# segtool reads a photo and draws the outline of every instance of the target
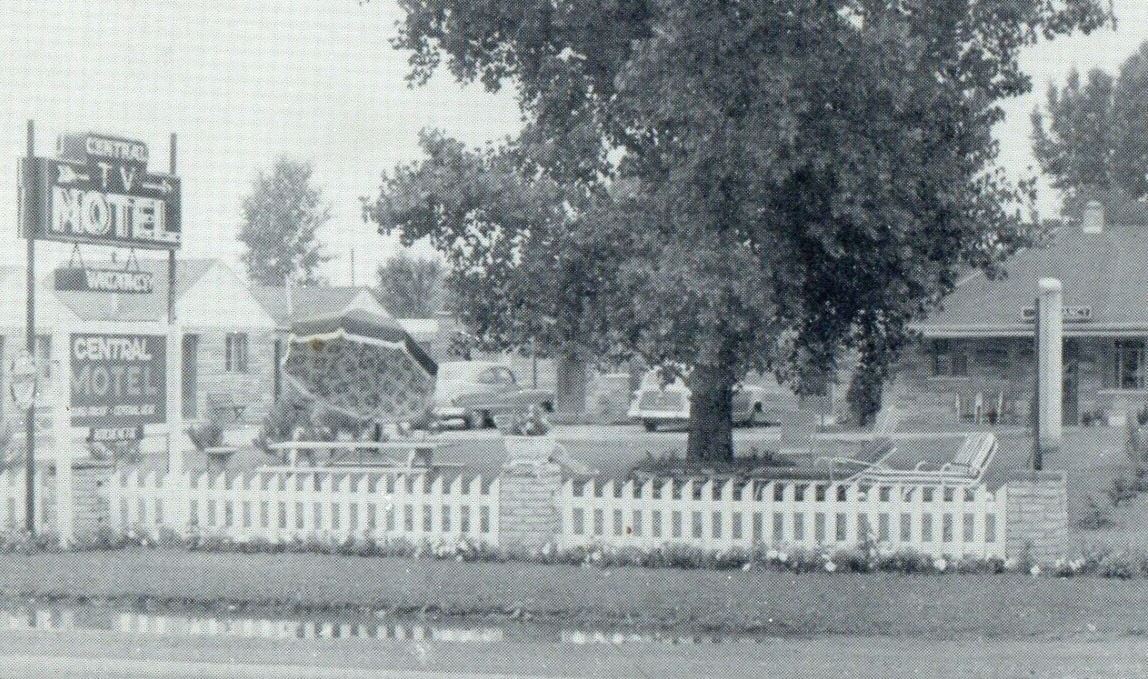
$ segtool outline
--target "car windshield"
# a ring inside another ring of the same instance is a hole
[[[440,364],[437,375],[440,380],[457,381],[472,379],[479,373],[490,366],[485,364],[462,362],[452,362]]]
[[[660,389],[663,385],[661,371],[657,369],[649,370],[643,377],[641,384],[641,389]],[[675,378],[671,385],[681,385],[682,383],[680,378]]]

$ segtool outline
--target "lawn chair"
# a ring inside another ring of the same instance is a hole
[[[233,395],[229,392],[215,392],[206,394],[206,408],[209,413],[220,422],[229,423],[238,421],[245,409],[245,404],[237,404],[234,400]]]
[[[979,433],[966,437],[953,460],[941,467],[941,473],[954,473],[978,479],[991,462],[999,446],[996,436],[991,433]]]

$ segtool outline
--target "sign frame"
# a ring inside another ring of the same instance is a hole
[[[168,336],[163,333],[101,330],[76,330],[67,334],[70,418],[70,427],[94,429],[117,429],[148,425],[166,425],[170,420],[168,384],[169,376]]]
[[[182,238],[180,177],[168,174],[147,173],[134,166],[37,157],[21,159],[20,168],[23,202],[21,209],[34,212],[36,219],[20,219],[23,237],[44,241],[174,251],[181,246]]]
[[[1085,305],[1064,305],[1061,309],[1062,322],[1069,323],[1083,323],[1093,321],[1092,311],[1092,307]],[[1024,307],[1022,310],[1022,319],[1026,322],[1030,323],[1036,321],[1038,317],[1038,311],[1036,306],[1031,307]]]
[[[90,292],[121,294],[152,294],[155,290],[155,277],[151,271],[118,269],[83,266],[69,266],[57,268],[54,273],[55,289],[61,291]]]

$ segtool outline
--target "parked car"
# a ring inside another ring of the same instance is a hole
[[[455,361],[439,363],[434,396],[433,415],[437,421],[460,420],[465,428],[494,426],[494,416],[500,413],[527,409],[533,404],[548,412],[553,411],[554,395],[550,390],[527,388],[519,385],[513,372],[502,363],[482,361]]]
[[[644,375],[638,390],[634,394],[628,413],[631,420],[641,421],[647,431],[655,431],[660,424],[686,422],[690,414],[690,390],[680,377],[668,384],[664,384],[660,371],[654,368]],[[741,382],[735,387],[733,398],[733,419],[735,424],[751,425],[768,423],[773,424],[779,423],[783,412],[796,409],[796,397],[784,388],[768,389],[760,385]]]

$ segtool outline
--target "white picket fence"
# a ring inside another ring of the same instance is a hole
[[[25,472],[12,470],[0,472],[0,529],[12,531],[23,529],[26,525],[25,502],[26,495]],[[50,487],[45,485],[45,480],[42,475],[36,478],[37,493],[36,512],[36,522],[38,526],[47,526],[52,519],[53,513],[52,498],[50,494]]]
[[[391,474],[299,470],[295,472],[268,471],[233,474],[182,474],[162,475],[133,472],[114,475],[109,486],[110,522],[115,529],[157,529],[164,525],[178,530],[224,535],[239,539],[261,538],[274,541],[320,536],[333,538],[366,537],[377,540],[404,538],[415,543],[467,540],[496,545],[498,479],[431,476],[424,474]]]
[[[909,483],[835,483],[812,481],[687,481],[663,479],[638,482],[563,480],[553,499],[561,523],[556,542],[563,547],[599,545],[648,548],[670,543],[687,544],[714,551],[758,545],[832,549],[871,540],[887,549],[907,548],[931,555],[1004,557],[1007,488]],[[318,536],[339,539],[357,536],[376,540],[405,539],[414,543],[467,542],[499,545],[500,482],[498,478],[302,469],[209,474],[114,473],[105,485],[110,524],[115,531],[172,529],[178,531],[280,541]],[[0,473],[0,527],[17,528],[23,525],[23,481],[20,472]]]
[[[563,514],[562,546],[600,545],[650,547],[666,543],[683,543],[713,550],[769,545],[830,549],[859,544],[865,536],[886,549],[910,549],[931,555],[1005,557],[1005,487],[993,493],[983,486],[965,487],[913,484],[871,485],[801,481],[703,482],[662,480],[624,483],[566,480],[558,503]]]

